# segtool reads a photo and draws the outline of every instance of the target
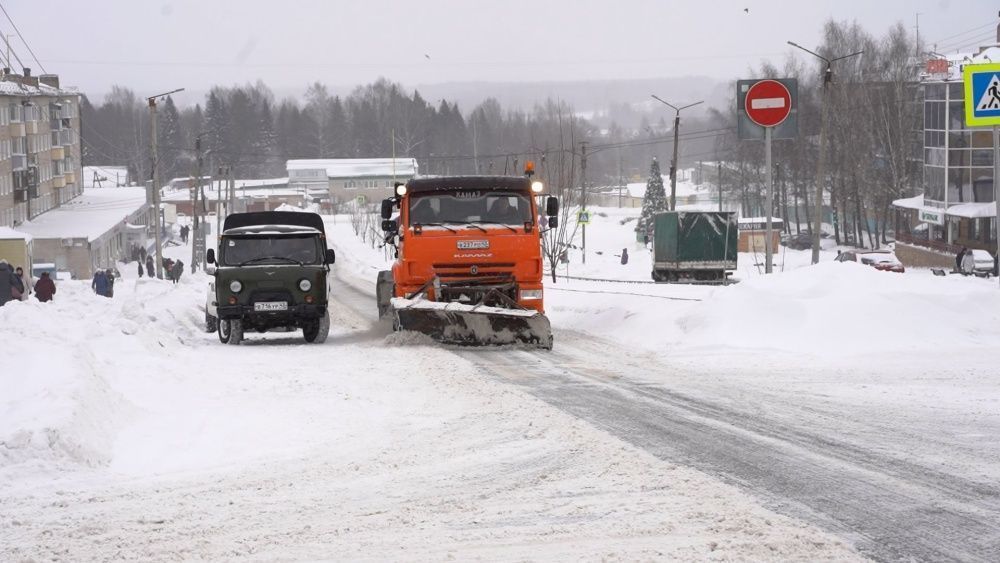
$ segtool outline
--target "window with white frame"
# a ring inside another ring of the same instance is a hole
[[[16,101],[12,102],[8,105],[8,115],[10,123],[18,123],[22,122],[22,107],[20,103]]]
[[[12,147],[12,154],[23,155],[27,155],[27,144],[26,137],[14,137],[11,139]]]

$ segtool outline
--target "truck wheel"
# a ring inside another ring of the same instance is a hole
[[[205,317],[205,331],[208,333],[212,333],[218,331],[218,319],[206,312]]]
[[[243,331],[242,320],[238,319],[234,320],[221,320],[218,324],[218,332],[220,341],[224,344],[239,345],[243,339]]]
[[[319,320],[306,326],[303,330],[303,335],[306,342],[309,343],[321,344],[325,342],[329,333],[330,323],[329,314],[324,314]]]

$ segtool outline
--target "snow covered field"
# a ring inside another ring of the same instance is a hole
[[[327,221],[337,253],[331,338],[323,346],[302,345],[300,334],[251,335],[247,345],[228,348],[200,330],[206,277],[186,275],[178,286],[148,279],[121,281],[112,300],[94,296],[85,282],[63,282],[53,304],[16,303],[0,308],[0,332],[8,368],[0,376],[0,559],[523,559],[848,560],[863,555],[977,556],[983,548],[960,540],[959,526],[988,541],[996,505],[983,501],[995,487],[1000,449],[1000,379],[996,366],[999,293],[994,283],[913,272],[898,276],[844,263],[805,268],[809,257],[788,250],[784,274],[764,278],[740,267],[745,282],[722,288],[562,281],[545,289],[556,337],[554,352],[455,350],[392,334],[374,319],[373,279],[387,257],[356,240],[345,217]],[[631,224],[621,225],[611,209],[588,230],[588,265],[572,264],[571,275],[649,280],[648,256],[634,246]],[[932,530],[956,539],[940,551],[910,546],[894,525],[940,545]],[[918,519],[932,505],[948,514],[968,508],[978,520]],[[951,491],[961,488],[971,495],[960,510]],[[627,267],[612,256],[624,247],[633,255]],[[174,247],[167,255],[189,258],[190,248]],[[821,484],[820,501],[802,492]],[[693,430],[676,435],[676,420]]]

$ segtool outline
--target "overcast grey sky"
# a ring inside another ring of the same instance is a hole
[[[528,81],[665,77],[701,74],[722,79],[734,78],[764,58],[779,60],[790,51],[786,39],[815,47],[825,19],[856,20],[877,34],[901,19],[912,33],[915,14],[919,11],[921,36],[946,48],[956,43],[994,40],[988,24],[997,22],[997,2],[984,0],[834,0],[779,1],[541,0],[460,1],[456,0],[366,0],[362,1],[276,0],[0,0],[47,71],[93,96],[107,91],[113,83],[129,86],[144,96],[182,86],[199,92],[214,84],[233,84],[262,79],[278,91],[297,88],[316,80],[335,86],[353,85],[384,76],[409,86],[462,80]],[[16,37],[11,43],[27,66],[37,67],[24,46]],[[9,22],[0,17],[0,32],[11,33]]]

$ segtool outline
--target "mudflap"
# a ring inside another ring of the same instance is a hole
[[[397,299],[391,300],[396,329],[419,332],[443,343],[471,346],[525,344],[551,350],[553,341],[549,319],[544,315],[533,310],[519,310],[490,307],[475,307],[451,303],[447,304],[415,300]]]

